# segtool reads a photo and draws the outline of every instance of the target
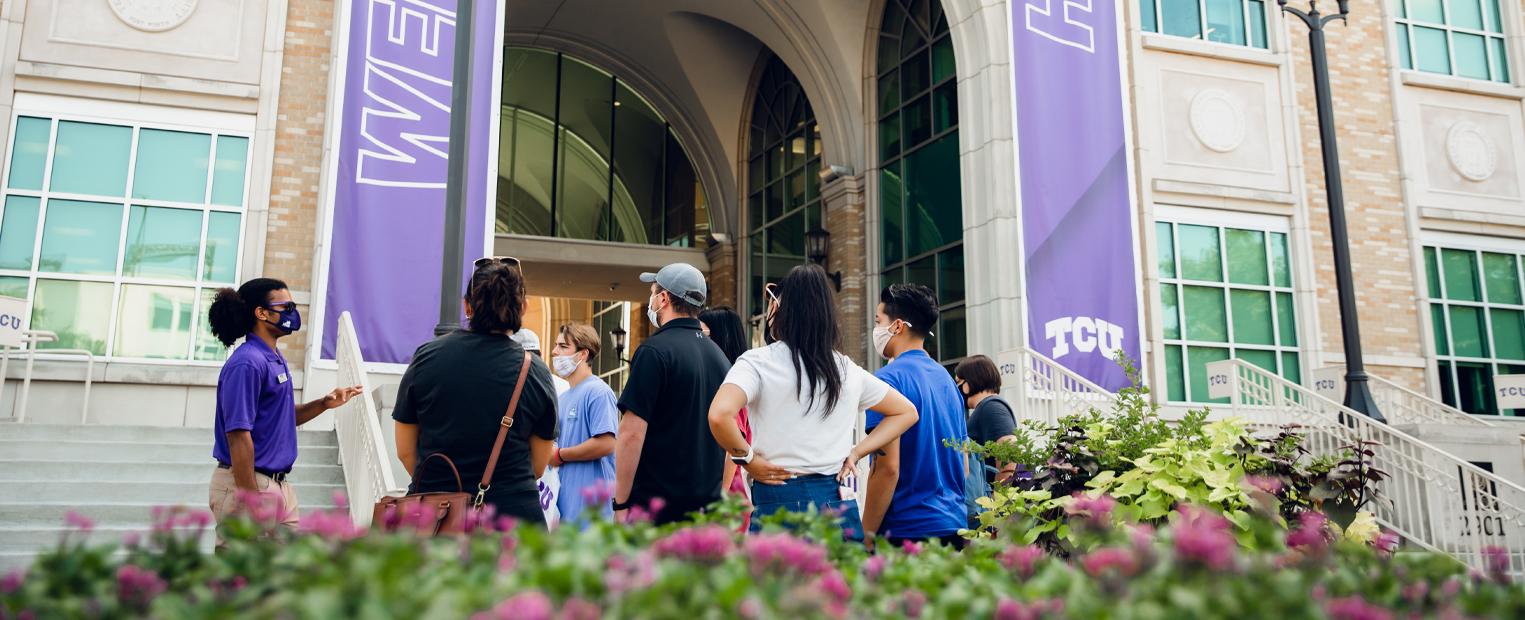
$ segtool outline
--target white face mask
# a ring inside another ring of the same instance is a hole
[[[894,324],[893,320],[890,325],[876,326],[873,331],[872,338],[875,352],[885,359],[890,359],[891,357],[886,350],[890,341],[894,335],[889,328]]]
[[[573,374],[579,366],[579,361],[574,357],[560,356],[553,359],[553,365],[555,373],[562,378],[566,378]]]
[[[646,315],[650,323],[655,327],[660,327],[657,311],[655,307],[655,296],[653,295],[648,299],[648,303],[646,307]]]

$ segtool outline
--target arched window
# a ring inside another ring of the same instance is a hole
[[[927,347],[935,358],[950,366],[967,353],[960,169],[959,164],[956,65],[946,17],[938,0],[887,0],[878,42],[877,97],[879,160],[880,254],[883,285],[907,281],[924,284],[936,291],[941,307],[941,318]]]
[[[780,281],[791,268],[807,262],[805,232],[824,225],[820,196],[820,134],[813,110],[797,78],[780,59],[774,56],[769,60],[757,89],[751,114],[748,153],[748,213],[749,295],[745,303],[754,316],[761,312],[759,303],[765,283]]]
[[[709,228],[705,196],[692,163],[666,121],[623,80],[576,58],[550,51],[509,47],[504,53],[502,115],[500,126],[496,231],[504,233],[694,248],[706,238]]]

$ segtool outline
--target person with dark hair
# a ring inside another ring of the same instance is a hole
[[[965,404],[972,409],[967,422],[969,438],[976,443],[1003,442],[1015,441],[1015,410],[999,394],[1001,386],[1001,376],[996,364],[986,355],[973,355],[960,362],[954,370],[955,383],[965,399]],[[1017,465],[1013,463],[999,463],[994,459],[971,460],[967,463],[966,494],[966,508],[972,523],[978,513],[983,510],[974,502],[979,498],[991,495],[991,481],[1002,482],[1009,480],[1015,473]]]
[[[640,280],[651,285],[646,315],[656,329],[633,354],[626,386],[618,403],[622,416],[616,437],[616,486],[612,507],[618,520],[623,520],[632,506],[653,511],[653,521],[658,525],[679,521],[720,499],[725,455],[708,431],[705,420],[709,405],[724,378],[730,363],[716,344],[704,336],[697,315],[708,297],[704,275],[694,266],[675,262],[654,273],[643,273]]]
[[[592,371],[591,364],[601,351],[600,334],[588,324],[568,323],[560,326],[552,352],[554,373],[569,383],[569,389],[559,396],[559,438],[550,463],[558,469],[560,486],[555,500],[563,523],[587,524],[595,515],[612,516],[612,510],[606,500],[590,505],[588,497],[607,494],[613,485],[615,470],[614,453],[618,420],[617,397],[611,388]]]
[[[214,336],[227,348],[242,339],[244,343],[233,350],[220,371],[216,393],[213,457],[218,462],[209,484],[209,506],[218,523],[239,507],[238,490],[272,497],[282,526],[295,527],[299,517],[298,498],[287,478],[298,456],[296,428],[329,410],[341,407],[362,390],[359,386],[337,388],[319,399],[299,405],[294,400],[294,383],[286,360],[277,349],[276,340],[301,329],[301,316],[286,284],[279,280],[257,277],[236,289],[220,288],[208,310],[208,323]]]
[[[938,319],[938,303],[931,289],[919,284],[894,284],[881,291],[873,337],[875,352],[891,361],[875,374],[905,395],[921,414],[920,420],[889,446],[884,455],[874,460],[869,479],[865,511],[865,526],[896,546],[908,541],[939,540],[948,545],[963,547],[964,541],[957,532],[968,525],[965,503],[965,460],[960,452],[944,445],[946,440],[962,443],[967,437],[963,400],[948,372],[928,355],[924,345]],[[870,412],[867,422],[868,429],[881,424],[880,417]]]
[[[434,453],[444,454],[458,469],[460,479],[473,487],[487,469],[495,440],[525,361],[531,364],[509,431],[493,471],[491,485],[484,490],[485,500],[499,514],[545,529],[546,525],[537,484],[551,458],[557,423],[557,403],[548,368],[537,356],[527,356],[524,348],[509,336],[520,330],[528,298],[518,259],[492,257],[477,260],[464,299],[469,328],[452,331],[419,347],[401,380],[394,415],[398,458],[412,477],[410,492],[457,492],[458,476],[441,462],[421,469],[418,465]]]
[[[813,264],[793,268],[776,286],[766,286],[768,323],[776,342],[740,355],[709,409],[709,427],[717,440],[751,477],[755,510],[751,530],[759,531],[757,519],[782,511],[803,512],[812,507],[820,511],[835,511],[845,539],[861,540],[865,534],[849,478],[861,459],[889,445],[917,420],[917,409],[894,388],[867,372],[838,351],[841,340],[838,312],[831,285],[823,269]],[[853,442],[856,423],[868,408],[883,422],[857,444]],[[747,407],[754,437],[748,442],[736,424],[737,413]]]
[[[741,317],[731,307],[719,307],[703,311],[699,317],[704,334],[718,346],[732,365],[748,349],[746,334]],[[750,500],[742,469],[728,459],[724,464],[723,480],[727,481],[727,492]],[[752,435],[746,408],[742,408],[737,415],[737,424],[747,442],[752,442]],[[744,525],[750,523],[750,515],[743,519]]]

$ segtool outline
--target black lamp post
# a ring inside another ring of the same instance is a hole
[[[823,228],[818,227],[806,232],[806,252],[808,260],[825,269],[829,258],[831,233]],[[828,272],[828,276],[832,281],[836,291],[841,292],[841,272]]]
[[[1328,63],[1324,27],[1334,21],[1348,22],[1349,0],[1337,0],[1338,13],[1325,15],[1319,12],[1316,0],[1308,0],[1308,11],[1288,6],[1288,0],[1277,0],[1283,12],[1299,17],[1309,27],[1309,40],[1329,211],[1338,296],[1346,364],[1344,405],[1377,421],[1386,422],[1370,392],[1368,377],[1364,367],[1352,272],[1334,115],[1330,89]]]
[[[455,27],[446,189],[444,210],[443,253],[441,269],[439,321],[434,330],[436,337],[458,328],[460,323],[462,294],[459,288],[463,275],[465,234],[464,225],[467,148],[470,105],[474,20],[474,0],[458,0]]]
[[[617,359],[622,363],[628,364],[630,362],[623,356],[628,343],[628,332],[621,326],[617,326],[610,332],[613,348]]]

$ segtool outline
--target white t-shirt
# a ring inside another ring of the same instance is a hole
[[[813,404],[808,395],[802,397],[796,390],[796,375],[789,346],[777,341],[768,346],[750,350],[739,357],[723,383],[737,386],[746,394],[748,417],[753,434],[752,441],[755,451],[774,464],[795,472],[835,475],[851,452],[856,424],[865,410],[881,402],[892,388],[839,352],[833,355],[843,374],[843,385],[835,408],[823,416],[827,401],[820,385]],[[799,390],[809,391],[809,381],[801,381]]]

